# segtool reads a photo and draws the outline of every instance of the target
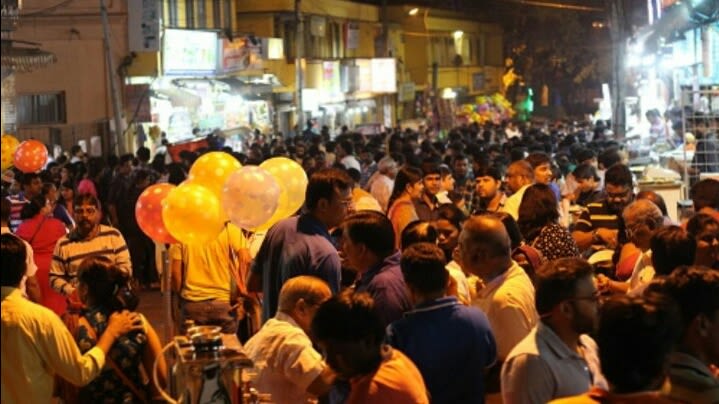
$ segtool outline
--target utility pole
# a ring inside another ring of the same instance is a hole
[[[103,39],[111,96],[113,111],[113,118],[115,129],[111,136],[111,144],[110,150],[116,154],[121,155],[125,153],[125,146],[123,137],[124,127],[123,121],[124,119],[122,111],[120,94],[116,79],[114,58],[112,54],[108,15],[107,8],[104,0],[100,0],[100,9],[103,31]]]
[[[295,0],[296,35],[296,44],[295,73],[296,76],[295,81],[296,101],[297,131],[296,136],[300,136],[305,126],[304,118],[302,90],[304,86],[303,68],[302,63],[304,52],[304,24],[301,9],[301,0]]]

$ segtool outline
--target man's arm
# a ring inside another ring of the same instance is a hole
[[[142,330],[142,325],[139,315],[125,311],[120,313],[115,313],[110,316],[108,327],[99,339],[97,345],[82,355],[73,337],[58,316],[52,315],[45,317],[49,329],[36,332],[36,345],[44,362],[59,375],[73,384],[80,386],[87,384],[100,373],[105,363],[106,356],[116,339],[120,336],[133,331]]]
[[[179,244],[174,244],[169,247],[168,251],[168,255],[170,262],[170,266],[171,290],[174,292],[179,294],[182,288],[183,277],[182,246]]]
[[[75,291],[75,287],[70,284],[67,280],[68,275],[67,266],[65,261],[63,252],[58,243],[55,248],[49,270],[49,282],[52,289],[65,296],[70,296]]]
[[[29,299],[34,302],[40,304],[42,297],[42,292],[40,288],[39,282],[36,276],[28,276],[26,279],[26,292]]]

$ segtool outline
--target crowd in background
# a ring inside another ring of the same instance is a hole
[[[715,403],[719,394],[719,180],[692,178],[693,211],[674,224],[660,195],[651,191],[637,192],[626,149],[603,125],[530,123],[523,126],[467,125],[438,136],[433,130],[393,130],[381,135],[362,135],[346,130],[331,140],[327,128],[288,139],[255,134],[239,152],[212,141],[209,148],[179,152],[179,160],[168,164],[166,155],[141,146],[135,154],[88,158],[78,146],[48,164],[40,174],[3,173],[3,233],[13,232],[22,242],[3,236],[3,255],[24,255],[14,263],[20,276],[3,277],[3,401],[17,402],[20,383],[6,391],[6,327],[18,326],[5,321],[28,307],[5,287],[17,287],[31,300],[61,315],[77,311],[84,323],[68,331],[86,356],[109,329],[115,342],[102,350],[122,359],[124,372],[96,369],[78,379],[67,368],[81,366],[78,357],[52,358],[67,364],[49,367],[76,385],[102,375],[79,391],[82,398],[140,398],[157,392],[143,385],[137,367],[158,357],[159,340],[147,320],[138,338],[136,317],[132,329],[112,315],[137,307],[119,298],[118,291],[134,278],[141,288],[158,288],[155,249],[168,247],[173,292],[178,296],[176,322],[182,331],[192,324],[212,324],[239,335],[258,370],[257,385],[277,402],[297,403],[316,396],[333,403],[437,403],[504,402],[508,403],[661,402]],[[270,157],[287,156],[303,166],[309,178],[304,209],[259,235],[228,225],[214,242],[203,245],[157,245],[141,231],[135,218],[135,203],[144,189],[155,183],[181,184],[195,159],[211,149],[228,152],[244,165],[257,165]],[[58,317],[47,320],[59,334]]]

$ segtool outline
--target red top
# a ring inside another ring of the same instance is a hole
[[[65,313],[66,301],[64,297],[56,292],[50,287],[49,278],[49,271],[55,246],[58,240],[66,234],[66,227],[60,220],[39,214],[34,217],[26,220],[21,223],[16,231],[16,235],[28,242],[32,246],[34,253],[34,259],[38,269],[36,275],[42,294],[42,305],[49,308],[59,315]]]

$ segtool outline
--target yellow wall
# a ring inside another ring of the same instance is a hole
[[[379,21],[379,8],[375,6],[340,0],[305,0],[301,2],[301,12],[309,14],[324,15],[361,21],[370,21],[375,22]],[[294,12],[295,6],[295,0],[236,0],[237,10],[238,13],[256,12]]]
[[[106,77],[107,73],[103,45],[103,33],[96,0],[75,0],[51,16],[29,17],[22,17],[19,28],[15,34],[16,38],[40,43],[42,49],[54,53],[57,57],[57,63],[30,73],[16,74],[16,94],[65,91],[67,125],[108,119],[112,114],[110,95]],[[108,6],[113,56],[117,65],[129,53],[127,41],[127,22],[125,2],[117,0],[109,0]],[[27,13],[57,4],[54,0],[27,2],[23,12]]]
[[[237,25],[236,29],[238,32],[250,34],[261,37],[275,37],[274,16],[270,13],[261,13],[259,14],[240,14],[237,18]]]

